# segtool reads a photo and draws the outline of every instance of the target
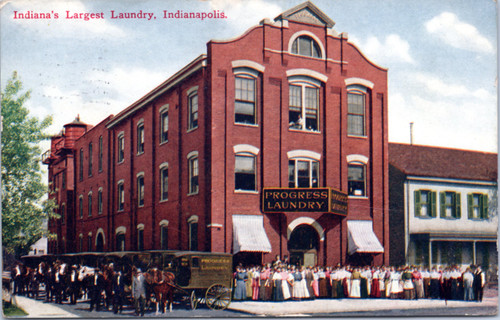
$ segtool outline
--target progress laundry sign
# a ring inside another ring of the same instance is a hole
[[[330,212],[332,204],[332,195],[331,188],[264,188],[262,196],[262,211],[266,213],[277,212]],[[347,214],[347,202],[346,200],[345,212],[340,210],[338,206],[336,208],[335,213],[342,214]],[[337,190],[334,194],[338,197],[338,196],[343,194]],[[347,199],[347,194],[345,198]]]

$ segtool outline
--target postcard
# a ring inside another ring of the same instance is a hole
[[[497,241],[498,217],[498,128],[497,7],[495,1],[404,1],[198,0],[176,1],[3,0],[1,5],[2,185],[3,315],[52,318],[183,317],[312,316],[316,317],[429,316],[490,316],[498,313],[498,264]]]

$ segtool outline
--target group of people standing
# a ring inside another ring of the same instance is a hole
[[[126,272],[114,267],[113,263],[102,265],[100,269],[77,265],[72,265],[59,261],[51,263],[42,262],[35,268],[31,268],[18,264],[13,268],[11,274],[13,294],[22,295],[38,298],[40,293],[40,288],[44,288],[45,302],[54,302],[60,304],[69,300],[69,304],[76,304],[79,299],[89,300],[89,311],[111,310],[115,313],[122,312],[124,305],[133,303],[135,308],[135,314],[143,316],[145,311],[150,285],[147,280],[148,276],[139,269],[134,267]]]
[[[430,299],[477,301],[482,301],[485,282],[485,275],[480,266],[471,266],[461,270],[458,266],[425,268],[414,266],[395,267],[391,266],[359,266],[314,267],[296,266],[279,263],[274,263],[261,266],[252,266],[248,267],[238,266],[234,275],[234,300],[250,300],[271,301],[298,300],[324,298],[338,299],[347,298]]]

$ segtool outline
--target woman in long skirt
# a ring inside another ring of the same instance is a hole
[[[297,268],[291,275],[292,279],[292,285],[293,289],[292,292],[292,296],[294,300],[301,300],[309,297],[307,289],[304,285],[302,272]]]
[[[276,268],[273,275],[272,279],[273,285],[273,301],[284,301],[283,290],[282,283],[281,270],[280,268]]]
[[[252,300],[257,300],[259,299],[260,283],[260,269],[259,267],[255,267],[252,274]]]
[[[284,268],[282,268],[281,275],[282,280],[281,285],[282,283],[283,296],[284,300],[287,300],[291,298],[291,296],[289,284],[289,275],[286,269]]]
[[[271,274],[271,270],[268,266],[264,266],[261,271],[260,276],[260,286],[259,299],[262,301],[267,301],[271,300],[272,292],[270,276]]]
[[[235,286],[234,295],[234,300],[245,300],[246,298],[246,281],[248,280],[248,276],[244,269],[237,267],[235,277],[235,283],[234,288]]]
[[[391,269],[390,280],[390,297],[393,299],[400,299],[403,292],[403,288],[401,284],[401,273],[394,268]]]
[[[321,298],[326,298],[327,296],[327,286],[326,275],[323,269],[319,267],[318,272],[318,278],[319,296]]]
[[[376,267],[373,272],[372,276],[372,280],[370,293],[370,297],[375,298],[380,298],[381,295],[380,290],[380,276],[381,272],[379,268],[377,267]]]
[[[350,293],[349,297],[354,298],[360,298],[361,296],[361,275],[359,271],[359,268],[355,268],[351,275],[351,280]]]

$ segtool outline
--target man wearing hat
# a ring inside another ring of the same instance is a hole
[[[134,277],[133,276],[132,287],[132,291],[134,299],[135,305],[135,315],[138,315],[140,313],[141,316],[144,316],[145,302],[146,294],[145,279],[142,273],[141,269],[137,269],[137,271]]]
[[[99,272],[99,268],[95,268],[94,270],[94,274],[88,277],[88,281],[87,286],[89,288],[90,298],[90,307],[89,311],[92,312],[95,306],[96,310],[100,312],[100,298],[103,287],[103,282],[104,280],[102,276]]]

